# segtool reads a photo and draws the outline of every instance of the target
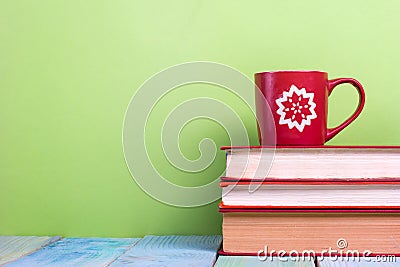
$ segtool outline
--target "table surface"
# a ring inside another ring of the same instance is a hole
[[[198,267],[207,267],[211,266],[220,267],[231,266],[254,267],[262,266],[277,267],[310,267],[315,266],[313,259],[294,260],[290,258],[268,258],[261,260],[256,257],[244,256],[221,256],[216,258],[221,245],[222,237],[218,235],[210,236],[146,236],[142,238],[64,238],[57,236],[0,236],[0,266],[86,266],[136,266],[145,267],[149,266]],[[357,261],[341,260],[326,258],[317,260],[320,267],[360,266],[371,267],[375,266],[400,267],[400,258],[382,258],[361,259]]]
[[[215,236],[146,236],[143,238],[68,238],[41,236],[0,236],[0,266],[15,266],[108,266],[209,266],[213,266],[216,260],[217,252],[221,245],[222,237],[215,234]]]

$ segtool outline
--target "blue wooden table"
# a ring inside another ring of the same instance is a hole
[[[206,267],[213,266],[216,260],[218,250],[221,244],[222,236],[147,236],[143,238],[71,238],[49,237],[40,237],[0,236],[0,265],[9,267],[26,266],[32,267],[37,266],[75,266],[139,266],[143,267],[148,266],[187,266]]]
[[[296,261],[289,258],[284,259],[268,258],[263,261],[254,256],[217,256],[217,252],[221,246],[222,236],[146,236],[142,238],[68,238],[41,236],[0,236],[0,265],[9,267],[20,266],[58,266],[62,267],[67,266],[107,266],[116,267],[125,266],[156,267],[160,266],[167,267],[208,267],[212,266],[219,267],[310,267],[315,266],[314,260],[304,260]],[[370,267],[384,266],[389,267],[400,267],[400,258],[393,257],[379,258],[375,257],[358,261],[339,260],[331,258],[317,259],[318,266],[323,267]]]

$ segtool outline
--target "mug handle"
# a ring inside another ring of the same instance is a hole
[[[327,141],[328,141],[338,134],[341,131],[357,118],[363,109],[365,102],[365,93],[363,87],[360,82],[359,83],[356,79],[350,78],[340,78],[336,79],[330,80],[328,82],[328,97],[332,92],[333,90],[337,85],[345,83],[349,83],[354,86],[357,90],[359,95],[359,99],[358,106],[355,112],[346,120],[343,123],[338,126],[333,128],[327,129],[326,140]]]

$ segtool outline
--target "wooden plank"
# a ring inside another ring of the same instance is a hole
[[[28,267],[39,266],[107,266],[128,249],[138,242],[139,238],[65,238],[46,247],[38,251],[6,265],[7,267],[16,266],[30,266]]]
[[[111,267],[123,266],[138,267],[161,266],[166,267],[170,266],[177,267],[187,267],[191,266],[200,267],[207,267],[212,266],[215,262],[216,256],[222,240],[222,236],[146,236],[114,262]]]
[[[62,237],[57,236],[53,237],[45,236],[0,236],[0,265],[13,261],[23,256],[27,255],[40,249],[58,240]]]
[[[344,258],[324,257],[325,258],[318,257],[318,266],[323,267],[381,267],[379,266],[386,267],[400,267],[400,257],[396,257],[387,255],[379,255],[381,256],[365,257],[365,258],[360,256],[359,258],[355,257],[353,258],[350,256],[349,258],[343,257]]]
[[[314,263],[313,260],[307,260],[307,259],[296,261],[292,260],[289,258],[277,259],[279,258],[268,258],[265,260],[261,260],[256,256],[220,256],[214,266],[217,267],[237,266],[238,267],[314,267]]]

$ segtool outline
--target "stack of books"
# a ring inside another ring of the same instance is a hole
[[[399,255],[400,251],[400,147],[325,146],[317,147],[223,147],[227,157],[226,177],[221,177],[222,197],[219,210],[223,215],[223,242],[222,255],[268,255],[272,256],[312,254],[319,256],[345,255],[351,253],[366,257],[376,255]]]

